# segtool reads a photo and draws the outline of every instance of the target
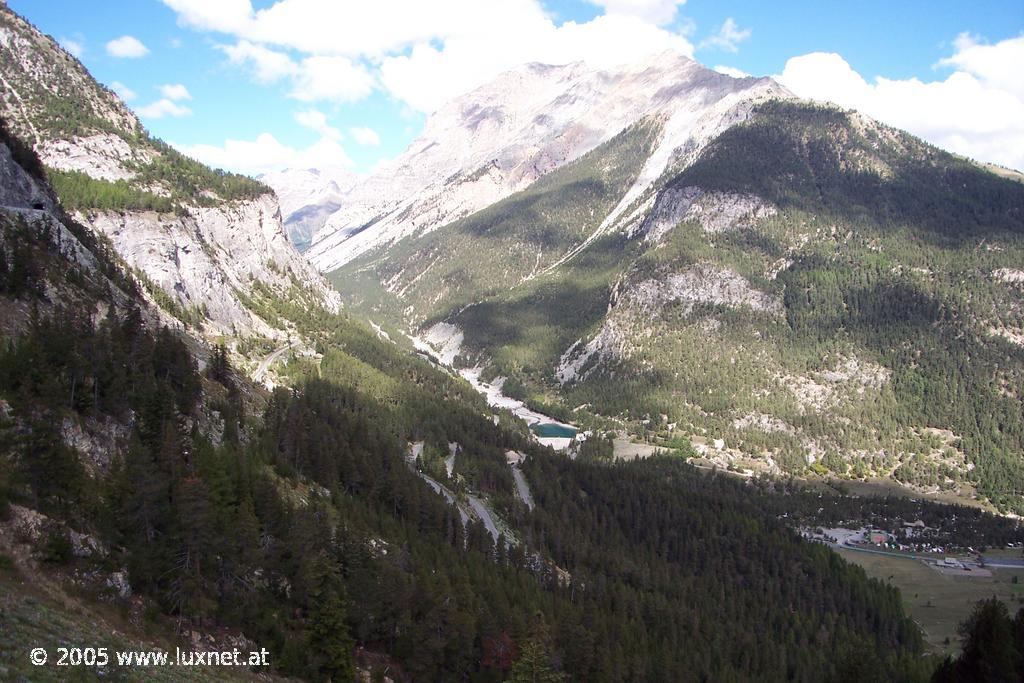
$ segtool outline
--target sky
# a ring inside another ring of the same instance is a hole
[[[286,168],[337,167],[364,174],[399,154],[419,134],[428,115],[447,100],[480,85],[502,71],[526,62],[564,63],[581,60],[603,68],[671,49],[731,75],[773,76],[800,96],[835,102],[911,132],[947,150],[1024,171],[1024,0],[838,2],[799,0],[773,3],[735,0],[145,0],[8,0],[8,5],[75,54],[98,79],[119,93],[153,134],[210,165],[253,174]]]

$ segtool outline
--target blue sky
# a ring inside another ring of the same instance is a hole
[[[365,173],[381,160],[396,156],[419,133],[428,112],[445,100],[519,61],[592,61],[599,66],[637,58],[652,50],[671,49],[688,54],[710,67],[726,67],[754,75],[778,75],[796,93],[858,108],[955,151],[1018,168],[1024,167],[1024,4],[1019,0],[1000,2],[738,2],[698,0],[379,0],[366,4],[325,0],[45,0],[9,0],[10,6],[74,52],[101,82],[131,90],[129,102],[152,132],[212,164],[254,173],[286,165],[338,165]]]

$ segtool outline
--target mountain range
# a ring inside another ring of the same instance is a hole
[[[636,178],[616,209],[621,212],[671,165],[698,152],[702,145],[730,125],[744,118],[755,101],[789,94],[771,79],[736,79],[708,70],[692,60],[670,52],[615,71],[591,69],[581,63],[558,66],[531,64],[506,73],[491,82],[448,103],[428,118],[423,132],[405,152],[356,185],[343,204],[315,234],[307,257],[323,271],[331,272],[362,253],[394,243],[407,235],[424,233],[474,213],[529,186],[543,176],[587,154],[642,119],[657,123],[659,130]]]
[[[315,235],[305,255],[331,279],[349,305],[381,323],[427,336],[465,367],[477,366],[486,378],[503,378],[519,399],[588,427],[630,432],[658,445],[686,445],[696,460],[743,472],[894,479],[920,492],[947,493],[1019,508],[1013,484],[1024,479],[1021,409],[1024,319],[1020,305],[1024,188],[1020,178],[959,158],[857,113],[797,99],[771,79],[731,78],[683,57],[665,54],[616,70],[526,65],[442,106],[405,153],[355,185]]]
[[[296,362],[283,387],[269,393],[232,367],[224,347],[211,347],[148,298],[139,278],[98,230],[78,222],[64,210],[35,151],[1,126],[0,142],[0,307],[4,319],[0,370],[0,666],[19,679],[66,680],[58,666],[23,656],[58,633],[106,660],[95,665],[107,677],[130,680],[196,680],[196,669],[125,663],[125,652],[264,652],[267,666],[209,669],[218,680],[472,680],[563,679],[566,673],[590,681],[684,680],[698,670],[716,677],[840,676],[863,665],[923,682],[931,666],[916,628],[899,608],[897,593],[833,558],[828,548],[802,540],[776,518],[777,495],[730,478],[706,477],[676,457],[652,458],[622,470],[582,453],[574,460],[542,447],[510,412],[495,409],[463,381],[393,344],[359,322],[324,310],[298,323],[322,354]],[[1015,532],[976,511],[963,515],[994,540]],[[820,506],[819,497],[797,494],[785,502],[792,513]],[[812,636],[833,647],[816,651],[796,644]],[[628,567],[638,562],[656,571],[641,577]],[[776,653],[744,662],[748,652]]]
[[[1024,434],[1024,185],[1021,176],[956,157],[858,113],[798,99],[772,79],[732,78],[670,52],[612,69],[526,64],[442,106],[406,151],[364,178],[340,169],[291,169],[253,178],[211,169],[150,135],[128,108],[58,44],[0,3],[0,633],[0,675],[18,680],[60,680],[93,673],[112,680],[608,681],[765,680],[973,680],[983,672],[1007,681],[1024,674],[1024,611],[1010,615],[1023,528]],[[949,636],[921,626],[917,582],[899,590],[887,559],[833,538],[846,532],[948,560],[940,567],[896,557],[941,582],[955,553],[978,563],[960,581],[985,581],[978,548],[1001,548],[990,600],[975,606],[937,594]],[[117,657],[88,671],[37,664],[37,649],[57,655],[57,645],[120,652],[266,652],[270,666],[198,668],[127,666]]]
[[[287,169],[260,175],[258,179],[274,189],[279,201],[284,225],[291,241],[299,251],[307,250],[314,235],[334,212],[340,209],[346,196],[358,182],[359,176],[343,169]]]

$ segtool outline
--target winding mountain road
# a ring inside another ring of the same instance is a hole
[[[514,464],[511,467],[514,480],[519,497],[531,512],[535,505],[528,483],[523,472],[519,469],[518,465]]]
[[[492,536],[495,541],[497,541],[500,533],[488,507],[477,497],[473,495],[467,494],[467,498],[472,509],[483,523],[488,531]]]
[[[449,504],[455,505],[459,512],[462,523],[465,527],[471,517],[461,504],[458,501],[455,495],[446,487],[441,484],[431,477],[421,472],[416,471],[417,475],[421,477],[435,492],[443,496]]]
[[[300,344],[296,341],[293,341],[273,351],[264,358],[260,363],[252,378],[254,382],[261,383],[269,370],[270,366],[280,358],[282,354],[291,349],[295,348]]]

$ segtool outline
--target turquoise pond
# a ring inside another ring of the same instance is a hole
[[[546,438],[572,438],[576,435],[578,430],[558,424],[550,423],[538,423],[530,426],[531,431],[539,437]]]

